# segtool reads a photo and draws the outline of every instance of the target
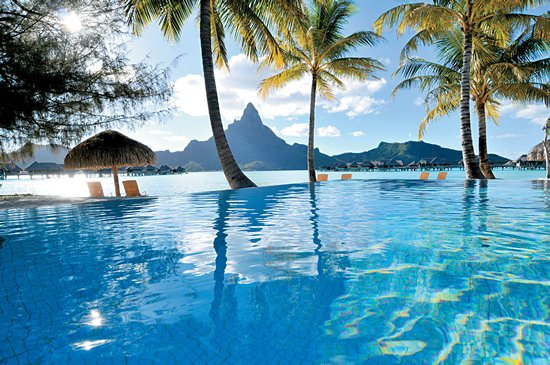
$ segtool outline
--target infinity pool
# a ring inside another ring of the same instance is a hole
[[[37,363],[278,364],[549,364],[550,349],[550,185],[541,181],[459,181],[351,180],[312,185],[298,184],[235,191],[189,194],[171,197],[113,200],[96,203],[0,211],[0,358],[0,363],[15,364]]]

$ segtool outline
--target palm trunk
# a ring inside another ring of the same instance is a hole
[[[546,133],[544,143],[544,148],[546,164],[547,175],[547,179],[550,179],[550,153],[548,145],[548,135],[550,132],[549,130],[546,130]]]
[[[316,175],[314,157],[314,144],[315,122],[315,114],[316,92],[317,77],[315,74],[312,77],[310,108],[309,129],[308,152],[307,156],[308,160],[308,164],[309,182],[316,182]]]
[[[485,103],[481,102],[476,104],[476,110],[478,115],[479,131],[479,150],[480,168],[482,172],[486,179],[496,179],[491,169],[489,160],[488,155],[487,140],[486,121],[486,116]]]
[[[256,186],[242,171],[236,162],[227,141],[223,127],[219,105],[214,71],[211,38],[211,0],[201,0],[200,5],[200,35],[202,62],[206,92],[207,102],[212,131],[219,159],[226,178],[231,188],[236,189]]]
[[[461,102],[460,107],[461,129],[462,145],[463,163],[467,179],[483,179],[484,177],[479,167],[476,163],[476,158],[474,150],[471,130],[470,109],[470,74],[472,54],[472,31],[470,27],[467,27],[464,31],[464,49],[463,64],[461,74]]]

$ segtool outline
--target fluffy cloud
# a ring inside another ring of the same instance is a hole
[[[296,137],[300,137],[307,136],[308,134],[308,124],[306,123],[296,123],[292,125],[284,128],[280,131],[280,134],[284,136]]]
[[[321,137],[340,137],[341,133],[340,130],[333,126],[326,126],[328,127],[324,127],[318,128],[318,135]]]
[[[366,134],[362,131],[355,131],[350,134],[354,137],[361,137],[365,135]]]
[[[418,96],[415,100],[415,105],[417,106],[421,106],[425,104],[425,98],[419,97]]]
[[[539,104],[530,104],[526,105],[511,103],[503,106],[501,110],[503,114],[512,114],[515,118],[527,120],[535,124],[543,126],[550,115],[550,111],[545,105]]]
[[[216,78],[221,110],[225,120],[231,120],[240,117],[245,106],[249,102],[253,102],[265,119],[272,119],[280,117],[291,118],[309,113],[310,86],[310,79],[306,77],[300,80],[289,83],[284,89],[273,91],[265,101],[257,95],[257,89],[260,81],[274,72],[266,69],[258,72],[257,65],[247,60],[246,56],[241,54],[230,58],[229,63],[231,74],[221,70],[216,70]],[[375,112],[378,107],[384,104],[384,100],[374,99],[373,95],[383,89],[387,83],[385,79],[363,82],[344,80],[347,90],[335,90],[335,100],[331,102],[319,98],[318,105],[332,113],[344,112],[351,117]],[[191,116],[208,116],[203,77],[200,75],[190,74],[177,79],[174,85],[175,94],[174,103],[177,109]]]

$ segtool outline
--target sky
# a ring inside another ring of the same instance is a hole
[[[399,64],[399,55],[403,45],[408,39],[407,35],[398,38],[394,30],[388,30],[383,35],[386,40],[377,46],[360,48],[350,56],[374,57],[384,63],[387,71],[377,73],[378,79],[365,82],[346,82],[346,90],[336,90],[336,99],[331,102],[318,98],[316,113],[316,145],[322,152],[332,155],[347,152],[361,152],[377,147],[380,142],[403,142],[418,139],[418,125],[425,115],[424,96],[417,90],[401,92],[392,98],[391,93],[400,79],[392,76]],[[183,31],[181,40],[177,43],[167,42],[156,24],[151,25],[144,33],[129,44],[130,59],[137,62],[147,57],[149,62],[168,66],[178,57],[171,76],[174,87],[174,115],[163,122],[151,121],[134,130],[122,131],[157,150],[181,151],[192,139],[205,140],[211,136],[203,82],[198,31],[192,19]],[[258,65],[249,62],[229,35],[227,39],[231,73],[220,70],[215,71],[224,126],[240,118],[247,103],[252,102],[257,108],[264,123],[288,143],[307,143],[307,124],[309,116],[310,79],[297,81],[263,99],[256,94],[260,80],[276,72],[272,70],[258,70]],[[521,105],[502,101],[500,125],[488,122],[488,151],[513,159],[527,152],[543,139],[542,123],[550,116],[550,110],[541,104]],[[383,12],[400,3],[398,0],[357,0],[358,12],[352,16],[344,32],[345,35],[361,30],[371,30],[373,21]],[[459,115],[456,113],[429,126],[423,141],[454,149],[461,149]],[[472,112],[472,127],[474,131],[474,141],[477,141],[477,119]],[[417,54],[422,57],[432,57],[431,49],[423,49]],[[536,9],[537,13],[550,10],[549,6]]]

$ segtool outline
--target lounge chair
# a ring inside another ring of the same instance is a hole
[[[318,174],[317,179],[317,181],[327,181],[328,179],[328,174]]]
[[[348,180],[352,179],[352,174],[342,174],[341,179],[344,180]]]
[[[446,180],[448,173],[449,172],[439,172],[438,177],[437,175],[437,180]]]
[[[139,190],[138,185],[136,180],[127,180],[122,182],[126,195],[126,197],[138,197],[142,196],[142,195]]]
[[[90,193],[90,197],[96,198],[100,197],[104,197],[104,193],[102,187],[101,182],[87,182],[88,188]]]
[[[425,172],[427,171],[423,172],[422,172],[420,176],[420,180],[428,180],[430,173],[431,172]]]

